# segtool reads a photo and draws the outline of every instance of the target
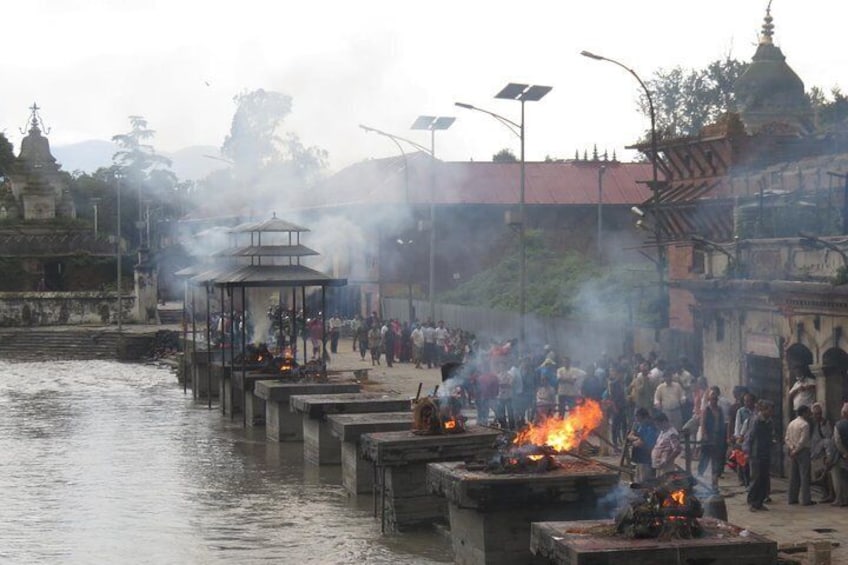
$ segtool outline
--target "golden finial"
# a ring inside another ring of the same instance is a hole
[[[762,33],[760,41],[760,44],[772,44],[774,31],[773,19],[770,12],[772,0],[769,0],[764,21],[762,28]]]

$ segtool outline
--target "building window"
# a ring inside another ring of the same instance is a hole
[[[690,270],[692,273],[701,274],[705,273],[706,256],[703,249],[699,249],[694,247],[692,249],[692,260]]]
[[[725,335],[725,323],[723,318],[718,317],[716,320],[716,342],[723,342]]]

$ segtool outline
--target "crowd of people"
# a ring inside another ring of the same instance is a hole
[[[440,368],[446,361],[462,362],[473,354],[474,335],[459,329],[450,329],[446,327],[444,321],[404,322],[394,319],[381,320],[375,311],[370,316],[364,319],[360,316],[355,317],[349,325],[353,336],[353,350],[358,351],[362,360],[369,356],[372,366],[384,364],[391,368],[395,362],[412,363],[417,368]]]
[[[515,341],[480,347],[466,361],[468,368],[459,393],[476,406],[478,423],[513,430],[542,417],[557,415],[565,418],[574,407],[588,398],[601,403],[605,420],[597,432],[600,442],[616,452],[628,449],[639,482],[677,468],[685,440],[690,442],[693,459],[697,459],[697,474],[715,488],[726,469],[735,471],[740,484],[748,490],[748,504],[752,511],[767,510],[765,503],[770,500],[770,472],[782,445],[789,460],[790,478],[787,504],[811,505],[817,502],[812,500],[811,485],[818,484],[825,493],[819,502],[848,507],[848,402],[843,407],[840,420],[834,424],[826,419],[822,405],[815,400],[815,382],[807,367],[792,368],[795,382],[787,394],[794,416],[784,432],[775,420],[775,403],[758,398],[744,386],[735,386],[729,399],[703,376],[697,376],[686,357],[671,365],[654,354],[612,357],[605,354],[597,361],[586,367],[548,346],[519,360],[515,354]]]

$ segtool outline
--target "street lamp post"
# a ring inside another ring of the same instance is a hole
[[[628,72],[636,79],[643,90],[648,101],[650,118],[651,137],[650,141],[651,147],[652,179],[651,187],[654,204],[653,210],[654,218],[654,233],[657,249],[657,267],[659,283],[660,327],[667,327],[668,320],[667,298],[665,288],[665,251],[661,239],[661,230],[659,218],[660,190],[658,175],[658,157],[655,109],[651,93],[644,82],[634,70],[618,61],[584,50],[580,54],[591,59],[608,62],[618,66]]]
[[[606,170],[606,166],[600,165],[598,172],[598,195],[597,218],[597,254],[599,263],[601,262],[603,257],[602,238],[603,231],[602,228],[603,200],[603,177]]]
[[[403,157],[404,172],[405,199],[408,207],[410,204],[410,189],[408,163],[407,156],[403,148],[402,142],[406,143],[419,150],[432,155],[431,150],[413,141],[389,133],[381,130],[360,124],[360,128],[367,132],[374,133],[385,137],[394,142]],[[414,309],[412,303],[412,292],[411,269],[408,281],[408,298],[409,320],[411,324],[414,320]],[[379,273],[379,280],[382,280],[382,273]],[[413,243],[410,239],[409,244]],[[397,241],[404,241],[399,239]]]
[[[519,217],[518,224],[520,256],[519,291],[519,355],[523,355],[526,345],[526,236],[525,213],[526,164],[525,153],[525,101],[538,101],[553,89],[549,86],[531,85],[515,83],[509,83],[494,97],[499,99],[518,100],[521,104],[521,111],[520,124],[498,114],[465,103],[457,102],[456,106],[488,114],[503,124],[520,139],[520,176]]]
[[[119,337],[122,332],[122,297],[121,293],[122,289],[122,254],[121,243],[122,239],[121,234],[121,196],[122,182],[120,177],[116,178],[117,194],[117,203],[116,201],[117,213],[116,256],[117,262],[117,320]]]
[[[434,116],[420,115],[412,125],[410,129],[419,130],[429,130],[431,134],[431,141],[430,152],[431,160],[429,222],[430,226],[429,241],[428,296],[430,321],[435,323],[435,305],[434,298],[435,276],[435,246],[436,240],[435,207],[436,166],[435,149],[435,131],[440,130],[446,130],[455,122],[455,117]]]

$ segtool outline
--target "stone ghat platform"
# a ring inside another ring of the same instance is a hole
[[[606,517],[605,510],[599,502],[619,485],[618,475],[591,461],[562,458],[558,467],[550,470],[516,473],[493,473],[481,470],[467,470],[464,463],[430,463],[427,472],[427,488],[429,492],[446,498],[448,502],[451,535],[456,563],[464,565],[507,565],[515,563],[543,563],[530,553],[531,523],[539,521],[596,519]]]
[[[296,395],[290,398],[291,410],[302,414],[302,421],[304,444],[304,457],[307,462],[322,465],[341,465],[341,441],[331,433],[330,424],[326,419],[331,415],[405,411],[410,409],[410,397],[377,393],[356,393],[354,394]]]
[[[632,539],[614,535],[614,525],[613,520],[589,521],[549,522],[532,523],[530,549],[536,557],[542,559],[541,563],[556,565],[645,565],[666,564],[753,565],[773,565],[778,562],[776,542],[723,521],[710,518],[701,518],[700,522],[705,531],[704,536],[694,539],[674,539],[665,541],[656,539]]]
[[[430,525],[437,521],[447,521],[447,505],[445,500],[428,492],[426,488],[427,464],[432,462],[483,459],[490,457],[495,451],[494,443],[502,432],[489,428],[470,426],[464,432],[452,434],[418,435],[410,431],[386,432],[366,434],[361,437],[360,446],[362,457],[376,466],[378,484],[374,486],[380,497],[381,530],[385,531],[398,532],[421,526]]]
[[[254,386],[254,394],[265,403],[265,417],[266,437],[271,440],[281,442],[289,441],[298,442],[303,441],[303,424],[301,415],[291,411],[290,400],[293,395],[322,395],[340,393],[357,393],[360,389],[359,384],[315,383],[303,382],[299,383],[285,382],[274,380],[258,380]]]
[[[362,457],[359,448],[359,441],[362,435],[369,433],[410,430],[414,421],[411,410],[403,412],[386,412],[355,414],[342,414],[332,415],[327,418],[330,428],[330,432],[341,441],[342,482],[346,490],[352,494],[364,494],[373,492],[375,468]]]

